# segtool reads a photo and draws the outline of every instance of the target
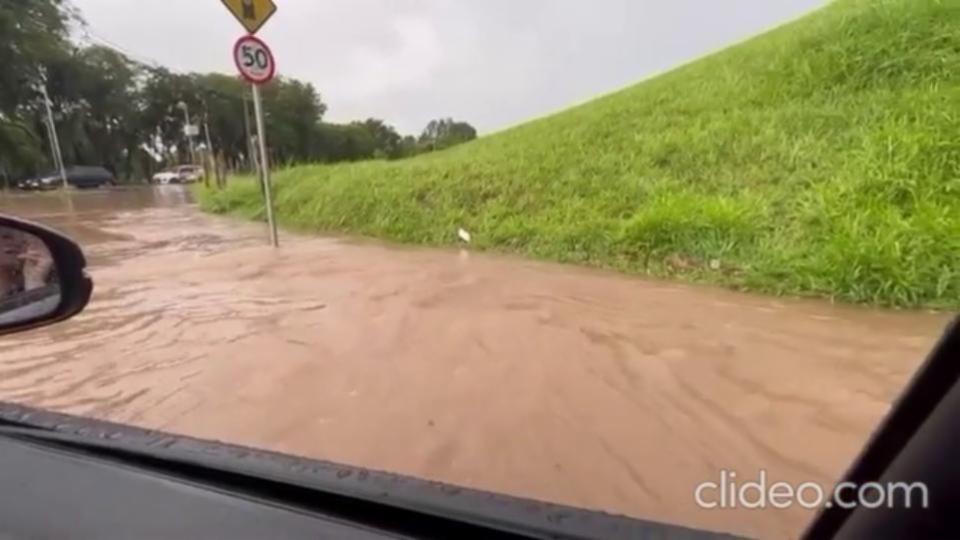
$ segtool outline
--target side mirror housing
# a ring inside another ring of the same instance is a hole
[[[68,319],[82,311],[89,301],[93,287],[92,281],[86,273],[86,260],[80,247],[68,237],[45,226],[5,215],[0,214],[0,335],[41,327]]]

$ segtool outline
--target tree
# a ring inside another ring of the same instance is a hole
[[[188,144],[184,132],[185,119],[184,112],[178,105],[184,103],[192,117],[191,122],[195,121],[197,115],[202,113],[203,103],[196,76],[173,73],[163,68],[152,68],[147,71],[140,89],[141,111],[141,120],[144,137],[143,141],[162,153],[167,155],[170,148],[176,148],[174,155],[168,157],[173,161],[184,162],[188,159]]]
[[[68,163],[101,165],[111,170],[119,176],[128,177],[134,175],[137,147],[146,135],[141,120],[141,106],[137,84],[142,72],[142,67],[131,61],[123,55],[105,47],[89,47],[75,51],[70,60],[73,68],[60,84],[69,86],[70,90],[63,89],[58,93],[62,99],[73,99],[63,105],[61,113],[73,128],[67,132],[73,136],[60,145],[68,149],[73,142],[72,154],[73,160],[69,160],[65,150],[65,159]]]
[[[43,162],[44,157],[40,151],[41,142],[40,138],[31,127],[15,119],[4,118],[4,114],[0,112],[0,174],[4,187],[10,187],[10,182],[25,172],[32,172],[37,163]]]
[[[347,125],[324,123],[317,128],[318,135],[316,155],[326,162],[353,161],[372,158],[377,150],[376,142],[370,132],[361,122],[355,122]]]
[[[0,111],[10,114],[22,103],[33,97],[32,85],[38,81],[42,67],[51,61],[64,55],[68,49],[67,29],[71,16],[62,0],[1,0],[0,5],[0,62],[4,69],[0,70]]]
[[[312,84],[283,77],[279,77],[262,89],[265,111],[265,119],[269,136],[269,142],[276,161],[283,163],[308,161],[312,158],[311,151],[316,145],[313,139],[317,132],[316,127],[322,120],[327,108]]]
[[[424,130],[421,135],[419,141],[421,148],[425,151],[440,150],[475,139],[477,135],[476,129],[468,123],[455,121],[451,118],[445,118],[430,121]]]
[[[196,84],[199,89],[202,105],[198,113],[202,116],[201,121],[206,121],[214,151],[222,156],[229,162],[240,163],[246,160],[250,153],[247,140],[247,126],[244,120],[244,114],[252,108],[248,102],[245,107],[245,101],[249,101],[249,86],[238,77],[212,73],[208,74],[196,75]],[[253,123],[249,115],[248,122]]]
[[[73,16],[61,0],[0,0],[0,64],[3,68],[0,72],[0,164],[6,180],[35,172],[45,164],[45,154],[41,150],[43,142],[39,135],[34,114],[40,101],[36,88],[42,77],[46,65],[68,54],[67,26]]]
[[[418,145],[417,138],[411,135],[407,135],[402,138],[400,142],[396,158],[399,159],[415,156],[418,152]]]
[[[370,157],[381,159],[388,158],[393,159],[401,157],[401,144],[402,138],[393,126],[388,125],[384,121],[379,119],[370,118],[362,122],[354,122],[353,125],[367,132],[372,141],[374,150]]]

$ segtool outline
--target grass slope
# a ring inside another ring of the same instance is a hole
[[[280,223],[309,230],[336,231],[431,245],[453,244],[458,226],[472,231],[476,246],[546,258],[775,293],[824,296],[848,301],[907,306],[953,307],[960,305],[960,0],[838,0],[826,8],[772,32],[591,103],[450,150],[405,161],[295,167],[277,174]],[[264,207],[252,182],[235,182],[225,192],[203,192],[200,205],[209,211],[262,219]]]

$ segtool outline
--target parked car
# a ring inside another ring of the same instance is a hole
[[[68,185],[82,189],[90,189],[115,184],[115,179],[113,174],[105,168],[97,166],[73,166],[66,169],[66,173]],[[20,189],[31,190],[47,190],[59,188],[62,183],[61,175],[58,171],[47,174],[19,181],[17,185]]]
[[[158,184],[166,184],[179,183],[183,184],[196,182],[202,180],[204,176],[204,171],[202,167],[195,165],[182,165],[169,169],[165,170],[156,174],[152,178],[152,182]]]

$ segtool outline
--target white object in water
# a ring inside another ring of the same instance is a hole
[[[458,235],[461,240],[467,243],[470,243],[472,238],[471,234],[469,232],[462,228],[461,227],[458,231]]]

